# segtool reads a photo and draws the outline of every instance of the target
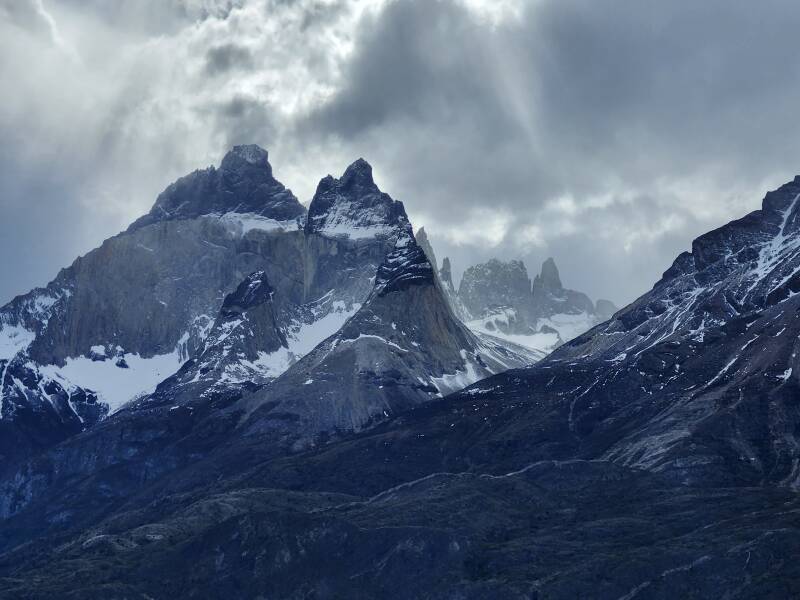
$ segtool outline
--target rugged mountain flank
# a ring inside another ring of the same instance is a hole
[[[292,437],[295,444],[311,443],[321,434],[343,431],[356,431],[464,387],[493,373],[529,364],[524,355],[487,339],[481,340],[467,329],[454,315],[444,296],[429,258],[414,238],[409,224],[397,239],[395,247],[378,270],[373,291],[361,309],[335,334],[322,343],[285,374],[249,401],[259,406],[248,427],[251,434]]]

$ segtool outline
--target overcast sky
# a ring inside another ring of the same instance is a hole
[[[415,226],[425,226],[439,257],[450,255],[456,272],[493,256],[524,259],[532,276],[543,259],[554,255],[566,285],[623,304],[646,291],[695,236],[759,206],[764,193],[800,173],[800,61],[798,55],[800,4],[794,1],[678,0],[139,0],[0,0],[0,303],[52,278],[58,270],[147,211],[165,185],[190,170],[218,163],[229,145],[254,142],[268,149],[276,177],[308,203],[320,177],[338,174],[359,155],[372,163],[379,186],[405,204]]]

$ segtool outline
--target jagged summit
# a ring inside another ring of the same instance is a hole
[[[534,286],[536,286],[537,282],[545,289],[552,290],[561,290],[563,287],[560,277],[559,272],[554,259],[550,257],[542,263],[541,272],[534,279]]]
[[[255,144],[249,145],[236,145],[226,154],[221,163],[220,169],[227,170],[235,170],[246,164],[260,167],[266,169],[271,174],[271,166],[268,160],[268,151]]]
[[[410,225],[402,203],[394,200],[390,196],[379,189],[372,178],[372,168],[364,159],[358,159],[347,168],[341,178],[337,179],[330,175],[321,180],[309,208],[305,229],[307,233],[312,233],[330,237],[357,239],[380,237],[389,237],[402,231],[410,234]]]
[[[359,158],[347,167],[340,181],[343,188],[348,189],[358,187],[362,189],[371,189],[376,190],[377,188],[373,178],[371,165],[364,158]]]
[[[136,221],[129,227],[130,231],[161,221],[233,214],[251,215],[280,222],[294,221],[302,218],[307,210],[289,190],[273,177],[267,151],[255,145],[243,145],[232,148],[224,157],[218,169],[212,167],[194,172],[177,180],[160,194],[150,212]]]
[[[534,312],[540,317],[549,317],[555,314],[593,314],[595,310],[595,305],[586,295],[580,292],[563,288],[558,269],[553,258],[549,258],[542,263],[541,273],[534,278],[532,289]]]
[[[459,296],[472,315],[480,316],[488,311],[501,307],[521,306],[529,303],[531,292],[531,283],[524,263],[518,259],[506,262],[493,258],[486,262],[470,267],[463,273],[458,292]]]
[[[452,269],[451,262],[449,257],[444,257],[440,271],[440,276],[443,282],[447,283],[451,286],[453,285],[452,278]]]
[[[420,227],[418,231],[415,234],[416,241],[423,250],[434,269],[438,268],[438,262],[431,244],[424,227]]]
[[[542,265],[541,271],[531,283],[524,263],[520,260],[502,261],[494,258],[484,263],[472,266],[464,272],[454,304],[462,303],[466,317],[462,317],[473,331],[501,337],[512,343],[521,344],[543,356],[568,340],[572,339],[608,317],[617,310],[611,302],[603,301],[597,305],[583,293],[564,288],[554,258],[548,258]],[[452,282],[451,268],[448,260],[440,274],[442,281]]]
[[[468,310],[458,294],[453,282],[452,275],[452,267],[449,257],[445,257],[442,262],[442,265],[438,273],[439,280],[448,302],[456,315],[462,322],[470,322],[471,316]]]

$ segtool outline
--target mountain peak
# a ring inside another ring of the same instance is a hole
[[[563,287],[560,278],[559,271],[553,258],[551,256],[543,262],[540,274],[536,278],[542,285],[545,289],[560,289]]]
[[[443,280],[448,280],[452,282],[452,270],[451,263],[449,257],[444,257],[440,271]]]
[[[268,160],[268,151],[255,144],[247,145],[235,145],[224,157],[221,164],[222,169],[233,167],[243,162],[247,164],[270,167]]]
[[[421,247],[435,271],[438,264],[435,253],[423,226],[416,232],[415,237],[418,244]]]
[[[355,185],[366,187],[376,187],[373,177],[371,165],[364,158],[359,158],[348,166],[340,180],[341,184],[345,187]]]
[[[529,301],[531,290],[531,283],[524,263],[519,260],[503,261],[496,258],[492,258],[486,262],[472,266],[464,271],[459,287],[458,294],[469,312],[474,315],[482,315],[488,310],[501,306],[524,305]]]
[[[371,238],[378,236],[387,237],[402,231],[404,235],[410,235],[410,226],[402,203],[394,200],[387,194],[382,192],[374,182],[371,167],[364,159],[358,159],[347,168],[341,178],[337,179],[330,175],[321,180],[310,205],[305,232],[352,239]]]
[[[218,169],[212,167],[194,172],[175,181],[160,194],[149,214],[135,221],[128,230],[133,230],[157,222],[181,219],[190,219],[208,215],[215,216],[231,213],[254,214],[280,221],[293,221],[305,214],[305,209],[291,192],[273,177],[272,169],[268,161],[268,152],[257,145],[237,145],[227,152]]]

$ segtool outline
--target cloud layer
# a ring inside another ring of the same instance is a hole
[[[255,142],[269,148],[276,176],[307,201],[321,176],[339,172],[358,155],[371,161],[381,187],[405,203],[415,224],[428,230],[439,256],[451,255],[457,271],[492,256],[524,259],[532,271],[546,256],[555,256],[567,284],[622,303],[645,291],[694,236],[758,206],[764,192],[800,172],[795,112],[800,92],[794,37],[800,23],[800,10],[793,2],[733,3],[723,0],[660,3],[624,0],[614,3],[547,0],[147,0],[135,3],[67,0],[0,0],[0,85],[5,92],[0,99],[0,210],[0,302],[52,277],[65,260],[91,248],[148,209],[156,194],[179,174],[216,162],[230,144]]]

